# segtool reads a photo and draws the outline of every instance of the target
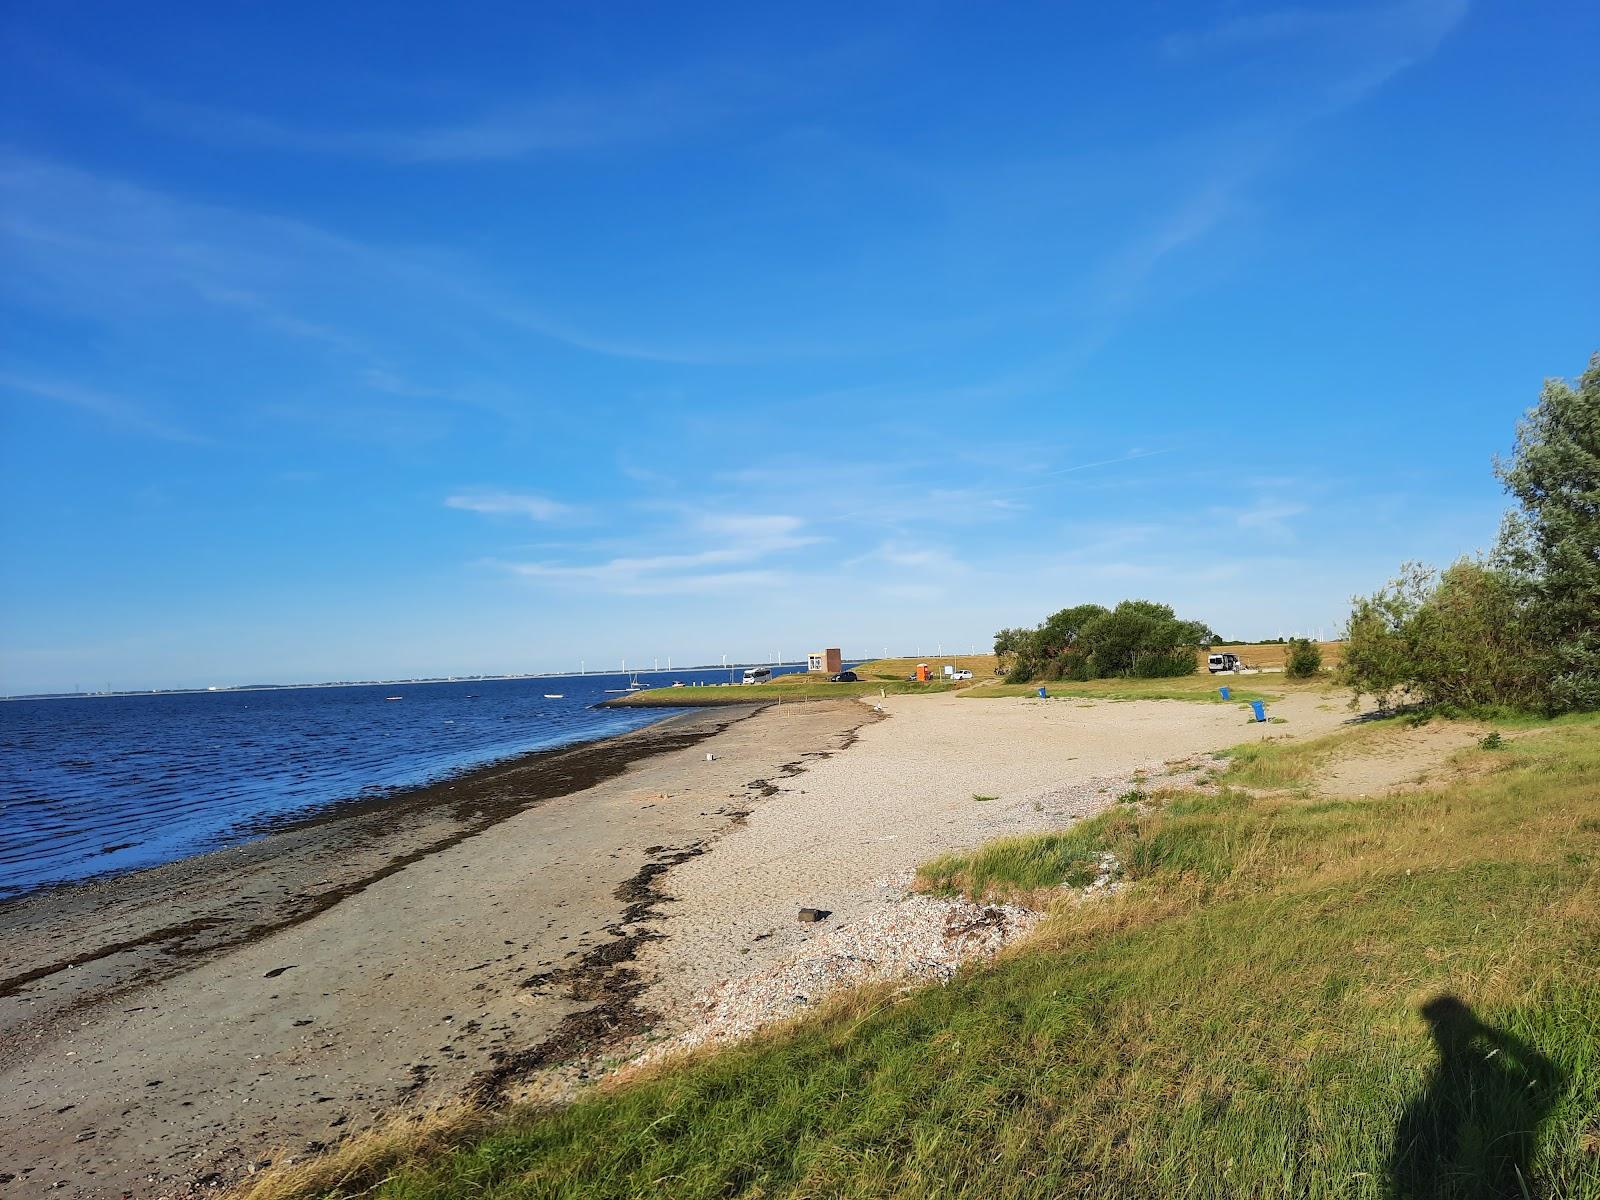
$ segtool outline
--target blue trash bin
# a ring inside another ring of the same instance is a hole
[[[1254,713],[1254,720],[1257,722],[1266,722],[1266,718],[1264,708],[1264,702],[1260,701],[1251,701],[1250,703]]]
[[[1048,698],[1047,688],[1041,685],[1038,689],[1038,697],[1042,699]]]
[[[1230,699],[1230,688],[1227,686],[1222,686],[1218,689],[1222,699],[1226,700]]]

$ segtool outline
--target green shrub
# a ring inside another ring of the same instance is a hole
[[[1149,651],[1137,654],[1128,675],[1138,678],[1167,678],[1193,674],[1198,670],[1197,656],[1193,648],[1180,646],[1164,650]]]
[[[1600,355],[1596,353],[1574,387],[1561,380],[1547,380],[1538,405],[1519,423],[1513,460],[1496,464],[1496,472],[1519,505],[1507,514],[1493,559],[1463,558],[1443,572],[1407,563],[1400,577],[1371,596],[1354,598],[1340,677],[1359,697],[1372,695],[1384,709],[1401,696],[1464,711],[1510,710],[1548,714],[1600,709],[1600,389]]]
[[[1322,654],[1320,648],[1308,638],[1295,638],[1290,640],[1285,669],[1286,676],[1299,679],[1311,678],[1322,670]]]
[[[1347,629],[1347,645],[1339,678],[1358,695],[1372,695],[1384,709],[1404,694],[1431,705],[1471,711],[1494,706],[1523,710],[1543,707],[1539,648],[1533,637],[1527,609],[1519,600],[1511,574],[1477,559],[1463,558],[1441,573],[1409,563],[1398,578],[1369,598],[1358,598]]]
[[[1124,600],[1111,610],[1092,603],[1059,610],[1034,629],[1002,629],[995,635],[995,651],[1009,667],[1006,682],[1023,683],[1037,679],[1080,682],[1111,677],[1161,678],[1188,675],[1197,671],[1197,649],[1215,641],[1215,635],[1204,623],[1179,619],[1170,606],[1142,600]]]

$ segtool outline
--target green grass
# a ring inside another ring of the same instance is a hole
[[[943,854],[920,867],[917,878],[919,889],[938,895],[966,895],[977,900],[1025,903],[1062,886],[1085,887],[1096,878],[1100,852],[1107,848],[1106,826],[1122,814],[1105,814],[1061,833],[998,839],[973,852]]]
[[[1600,1196],[1600,718],[1569,719],[1483,755],[1502,767],[1435,792],[1409,792],[1358,802],[1224,792],[1157,795],[1059,834],[1012,840],[925,866],[924,885],[976,895],[1016,894],[1081,882],[1092,855],[1115,852],[1132,887],[1107,901],[1061,909],[1021,950],[898,1000],[885,991],[857,992],[798,1025],[672,1066],[550,1112],[517,1114],[451,1152],[354,1176],[347,1187],[391,1200],[623,1197],[1340,1197],[1519,1195],[1518,1169],[1533,1197]],[[1481,1026],[1437,998],[1460,996]],[[1432,1001],[1439,1043],[1418,1012]]]
[[[1271,702],[1280,699],[1286,691],[1307,687],[1279,676],[1270,676],[1274,690],[1265,690],[1235,681],[1237,677],[1215,678],[1207,674],[1163,679],[1111,679],[1082,682],[1048,681],[1023,684],[987,683],[963,689],[960,694],[965,698],[981,699],[1036,695],[1038,687],[1044,686],[1052,697],[1085,698],[1108,700],[1176,700],[1243,705],[1253,700]],[[1229,686],[1231,698],[1225,702],[1217,691],[1220,686]],[[1262,677],[1243,677],[1255,681]],[[1326,687],[1326,682],[1312,686]]]
[[[993,654],[932,656],[920,658],[886,658],[866,661],[853,668],[864,680],[902,680],[911,677],[919,663],[927,663],[935,674],[939,673],[943,665],[949,664],[957,669],[971,671],[976,681],[993,679],[996,674],[997,660]]]
[[[855,683],[828,683],[825,677],[785,676],[760,685],[716,687],[652,688],[615,697],[605,702],[607,707],[701,707],[717,705],[871,697],[884,693],[893,695],[950,692],[958,685],[942,681],[918,682],[910,680],[862,680]]]
[[[1319,769],[1341,752],[1376,742],[1392,735],[1399,726],[1397,718],[1342,729],[1318,738],[1302,740],[1268,740],[1237,746],[1227,753],[1227,766],[1217,779],[1224,784],[1256,788],[1305,788],[1313,782]]]

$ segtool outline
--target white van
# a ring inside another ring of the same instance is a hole
[[[752,667],[744,671],[742,682],[747,685],[767,682],[772,676],[772,670],[767,667]]]
[[[1208,670],[1213,674],[1221,672],[1231,672],[1239,670],[1241,662],[1237,655],[1230,653],[1213,653],[1208,656]]]

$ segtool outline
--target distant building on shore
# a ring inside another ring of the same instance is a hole
[[[837,648],[830,648],[808,654],[807,667],[808,672],[824,672],[830,674],[838,673],[843,670],[841,650]]]

